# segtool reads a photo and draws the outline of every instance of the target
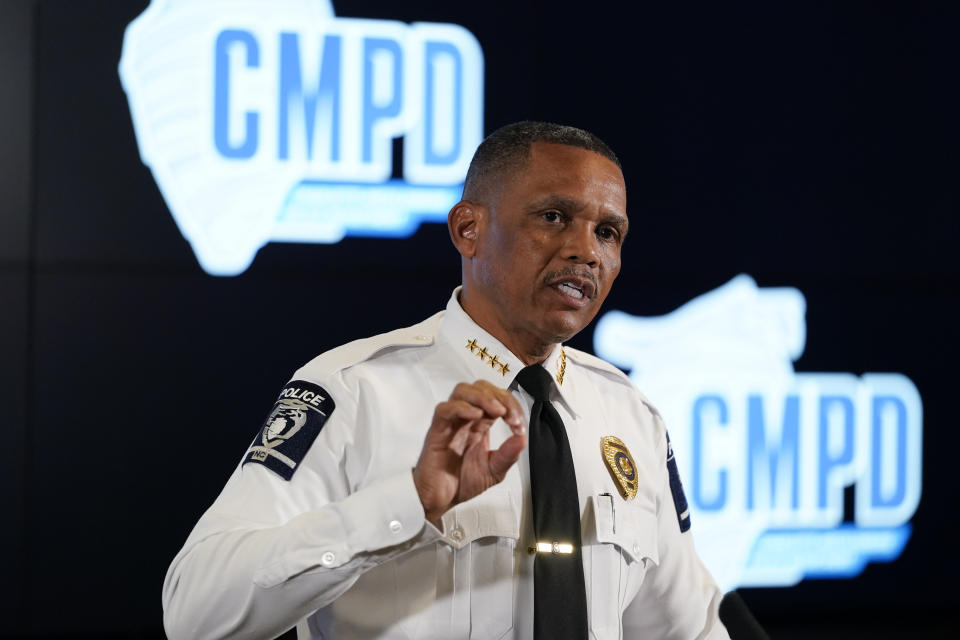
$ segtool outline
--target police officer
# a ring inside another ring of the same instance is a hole
[[[544,123],[522,122],[495,131],[477,150],[468,173],[463,198],[448,214],[449,235],[461,256],[462,280],[443,311],[414,326],[348,344],[319,356],[300,369],[282,391],[265,425],[213,505],[201,518],[168,571],[163,590],[165,627],[170,638],[271,638],[296,625],[299,638],[728,638],[718,616],[720,593],[694,551],[686,505],[660,415],[615,366],[562,344],[593,320],[620,269],[621,250],[628,228],[624,179],[616,157],[602,141],[584,130]]]

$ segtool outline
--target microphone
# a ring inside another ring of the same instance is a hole
[[[731,591],[723,596],[719,608],[719,618],[726,628],[732,640],[770,640],[770,638],[752,614],[746,604],[738,593]]]

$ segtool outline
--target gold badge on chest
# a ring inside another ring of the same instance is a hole
[[[629,500],[635,497],[637,492],[637,473],[634,461],[625,444],[619,439],[613,436],[604,436],[601,441],[603,457],[620,493],[625,500]]]

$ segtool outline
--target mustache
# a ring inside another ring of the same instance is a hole
[[[579,268],[572,266],[568,266],[555,271],[548,272],[544,277],[543,282],[548,285],[565,278],[570,277],[574,277],[590,281],[593,285],[595,292],[598,288],[598,284],[595,275],[587,268]]]

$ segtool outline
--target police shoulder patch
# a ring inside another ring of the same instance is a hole
[[[261,430],[244,457],[243,464],[252,463],[262,464],[286,480],[290,480],[335,407],[334,401],[322,387],[306,381],[294,380],[287,384],[281,392]]]
[[[684,532],[690,529],[691,525],[690,513],[687,501],[683,489],[676,461],[668,433],[667,436],[667,467],[669,475],[669,480],[670,488],[678,519],[681,532]]]

